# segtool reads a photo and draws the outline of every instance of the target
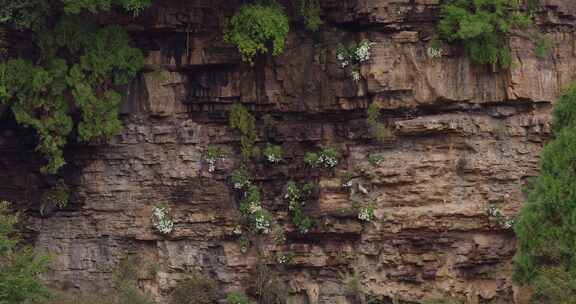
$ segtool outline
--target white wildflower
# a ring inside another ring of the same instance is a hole
[[[359,47],[355,50],[355,54],[358,61],[358,62],[362,63],[367,61],[370,59],[371,55],[371,49],[375,44],[374,42],[370,42],[370,41],[365,40],[360,43]]]
[[[156,207],[153,211],[153,225],[156,229],[156,230],[162,234],[169,234],[173,229],[173,222],[169,214],[167,207]]]
[[[372,221],[373,217],[374,217],[373,210],[370,208],[362,207],[364,208],[361,208],[358,215],[358,219],[368,222]]]
[[[354,69],[351,73],[351,77],[354,82],[356,82],[360,81],[361,78],[360,73],[359,71],[355,70]]]
[[[242,233],[242,229],[240,225],[238,225],[234,228],[233,233],[237,235],[241,235]]]
[[[429,57],[433,58],[437,58],[442,57],[443,53],[443,49],[441,48],[436,48],[431,46],[427,48],[427,53]]]

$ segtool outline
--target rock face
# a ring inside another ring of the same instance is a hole
[[[32,211],[27,227],[37,249],[50,252],[55,258],[46,280],[60,289],[89,291],[109,287],[113,267],[126,255],[136,256],[140,262],[140,285],[165,304],[171,289],[189,270],[201,273],[217,281],[221,295],[230,290],[254,290],[257,265],[265,265],[287,285],[293,303],[357,303],[347,283],[354,274],[360,279],[363,293],[380,299],[384,303],[420,303],[434,298],[454,299],[466,303],[522,303],[519,291],[512,285],[511,274],[515,245],[513,232],[487,215],[488,206],[495,206],[505,215],[515,215],[524,199],[520,188],[537,173],[539,152],[549,135],[550,106],[576,74],[575,34],[576,6],[570,0],[546,0],[536,18],[548,37],[557,45],[548,57],[536,58],[531,41],[520,35],[510,37],[514,66],[507,72],[472,65],[457,47],[445,47],[441,58],[431,58],[426,51],[437,21],[438,0],[322,0],[326,28],[317,33],[306,32],[295,19],[284,54],[276,58],[260,58],[253,67],[243,64],[232,46],[222,41],[222,22],[235,11],[241,1],[160,1],[138,20],[125,20],[139,46],[147,50],[148,69],[130,88],[122,108],[126,128],[110,143],[71,147],[67,152],[69,163],[63,175],[74,190],[71,206],[42,217]],[[263,204],[288,233],[285,245],[263,240],[243,254],[235,228],[241,220],[229,175],[239,161],[238,153],[218,161],[212,174],[202,156],[209,144],[238,148],[239,135],[227,126],[227,110],[237,101],[251,109],[258,119],[258,145],[263,148],[267,141],[282,145],[285,159],[278,165],[265,164],[265,160],[255,160],[250,171],[263,190]],[[35,172],[35,164],[18,134],[8,126],[2,130],[0,161],[5,173],[0,187],[2,198],[35,207],[46,181]],[[313,218],[314,226],[307,234],[298,234],[290,222],[287,203],[282,199],[286,182],[290,180],[311,181],[319,186],[316,200],[308,203],[304,211]],[[358,42],[365,39],[375,42],[370,62],[362,66],[360,82],[354,82],[336,59],[337,45]],[[301,162],[305,153],[323,146],[335,147],[343,154],[335,171],[309,169]],[[370,139],[364,115],[370,101],[381,105],[383,121],[394,134],[384,145]],[[169,204],[175,222],[174,231],[166,237],[154,232],[151,222],[153,208],[161,202]],[[373,201],[376,219],[366,224],[358,219],[351,193],[364,202]],[[347,171],[353,176],[353,190],[342,189],[341,177]],[[263,114],[271,114],[278,124],[272,131],[263,127]],[[287,253],[294,254],[290,265],[278,265],[276,256]]]

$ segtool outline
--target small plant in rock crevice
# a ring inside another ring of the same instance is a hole
[[[310,194],[310,190],[300,189],[296,183],[292,181],[289,181],[286,187],[286,192],[284,196],[285,200],[288,201],[289,206],[288,207],[291,214],[293,223],[300,233],[307,233],[311,228],[313,224],[311,219],[304,214],[303,208]]]
[[[227,295],[226,302],[227,300],[226,304],[250,304],[249,300],[243,293],[237,292],[231,292]]]
[[[323,23],[322,19],[320,17],[320,0],[298,0],[297,4],[298,12],[304,19],[304,22],[307,29],[311,31],[317,31]]]
[[[334,168],[338,165],[340,154],[338,151],[332,148],[326,148],[317,153],[315,152],[310,152],[306,153],[304,158],[304,162],[311,167],[316,168],[325,168],[330,169]]]
[[[252,184],[249,178],[247,170],[245,168],[241,167],[236,169],[232,172],[231,179],[233,186],[234,189],[239,190],[245,190]]]
[[[263,234],[268,234],[270,231],[272,223],[272,216],[261,206],[260,188],[255,185],[250,185],[244,195],[240,203],[240,211],[249,224],[250,229],[256,233]]]
[[[357,217],[360,221],[368,223],[373,221],[375,218],[375,210],[376,202],[372,198],[368,197],[363,197],[365,198],[360,197],[353,193],[350,199],[352,202],[352,206],[358,213]],[[363,193],[363,196],[367,196],[367,193]]]
[[[353,185],[352,178],[353,180],[353,174],[349,172],[345,172],[341,177],[341,184],[342,188],[346,189],[350,189]]]
[[[276,254],[276,262],[281,265],[289,265],[293,263],[294,257],[294,253],[290,252],[284,253],[280,253],[280,252]]]
[[[350,75],[353,81],[357,82],[361,79],[360,70],[360,66],[366,63],[370,60],[371,56],[371,49],[377,44],[368,40],[364,40],[356,47],[345,47],[340,45],[337,50],[337,58],[340,63],[340,68],[345,68],[350,67],[351,69]]]
[[[242,104],[237,103],[232,106],[230,111],[229,118],[229,124],[231,128],[237,130],[241,135],[240,143],[241,147],[241,153],[243,158],[243,162],[246,163],[254,156],[254,145],[257,137],[256,128],[256,119]]]
[[[366,121],[368,125],[370,133],[371,133],[372,137],[376,139],[380,143],[382,143],[389,139],[392,135],[392,133],[384,124],[379,121],[380,112],[380,108],[377,102],[372,102],[369,106],[367,110],[367,119]]]
[[[282,148],[281,146],[268,144],[264,151],[264,155],[265,155],[267,161],[271,163],[279,163],[282,159]]]
[[[507,216],[503,215],[500,209],[496,205],[492,204],[487,207],[486,212],[489,218],[493,221],[500,227],[507,230],[512,228],[514,224],[515,220],[515,216]]]
[[[182,281],[178,282],[171,294],[170,299],[170,304],[212,304],[217,303],[218,297],[216,283],[211,279],[195,274],[194,274]]]
[[[70,187],[61,179],[42,195],[41,201],[40,214],[45,215],[51,208],[55,207],[61,209],[65,208],[68,204],[70,199]]]
[[[152,223],[154,228],[161,234],[165,235],[171,233],[173,230],[174,223],[170,214],[170,210],[167,204],[163,203],[153,208],[152,219]]]
[[[209,145],[206,150],[204,154],[204,159],[205,161],[208,165],[208,170],[211,174],[212,173],[216,170],[216,164],[217,160],[223,158],[227,155],[226,151],[222,148],[213,145]]]

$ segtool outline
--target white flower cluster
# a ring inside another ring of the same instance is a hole
[[[374,216],[374,212],[372,208],[365,207],[361,207],[357,218],[363,221],[368,222],[372,221],[372,220]]]
[[[514,217],[506,216],[508,217],[504,217],[500,222],[501,227],[504,229],[511,229],[513,226],[515,222],[515,221]]]
[[[367,62],[371,59],[371,49],[376,43],[367,40],[363,40],[356,48],[346,48],[342,47],[337,50],[337,58],[340,63],[341,68],[345,68],[350,65],[353,65],[353,69],[350,73],[351,78],[357,83],[361,78],[359,66]]]
[[[341,186],[346,189],[351,188],[353,185],[353,183],[351,179],[345,181],[343,181]]]
[[[277,258],[277,262],[280,264],[287,264],[289,260],[289,257],[286,255],[279,255]]]
[[[358,62],[362,63],[367,61],[370,59],[371,55],[371,48],[376,44],[373,42],[371,42],[367,40],[363,40],[355,51],[355,55],[358,61]]]
[[[300,200],[301,198],[300,191],[296,185],[296,184],[292,183],[289,183],[285,194],[284,197],[289,203],[289,210],[292,210],[291,211],[295,208],[299,206]]]
[[[267,155],[266,156],[268,161],[272,163],[277,163],[281,161],[281,160],[277,155],[273,154],[269,154]]]
[[[238,225],[234,228],[233,233],[237,235],[241,235],[242,233],[242,227],[239,225]]]
[[[358,70],[354,70],[352,71],[351,72],[351,77],[354,82],[356,82],[360,81],[361,77],[360,72]]]
[[[337,52],[337,58],[340,62],[341,60],[341,68],[343,68],[347,67],[350,63],[350,61],[349,56],[344,53],[346,51],[343,49],[339,49]]]
[[[500,210],[494,205],[490,205],[487,209],[486,211],[488,215],[488,216],[495,217],[499,216],[500,214]]]
[[[214,172],[216,168],[215,163],[216,165],[216,158],[207,158],[206,161],[208,165],[208,170],[211,174],[212,173]]]
[[[167,207],[163,207],[157,206],[153,211],[153,225],[157,231],[161,233],[162,234],[169,234],[173,229],[173,222],[169,214],[169,211]]]
[[[255,227],[257,231],[266,234],[268,234],[270,231],[271,222],[270,221],[263,209],[260,202],[254,202],[254,201],[249,203],[248,207],[248,211],[252,218],[254,222]]]
[[[255,227],[257,231],[262,232],[260,233],[268,234],[270,230],[270,223],[269,219],[265,216],[263,212],[259,212],[254,219],[255,223]]]
[[[443,49],[442,48],[438,48],[430,46],[430,47],[427,48],[427,53],[429,57],[433,58],[437,58],[442,57],[443,53]]]
[[[486,212],[489,217],[494,219],[495,221],[501,228],[506,229],[511,229],[513,226],[515,221],[515,217],[513,216],[505,216],[503,215],[498,207],[494,205],[490,205],[486,210]]]
[[[338,163],[338,159],[335,157],[331,155],[328,155],[324,153],[321,153],[318,159],[318,164],[320,164],[326,168],[332,168],[336,167]]]
[[[250,180],[244,180],[246,181],[241,181],[235,182],[233,186],[234,188],[239,190],[244,188],[250,186],[251,184]]]

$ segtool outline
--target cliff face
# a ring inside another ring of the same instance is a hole
[[[576,74],[575,33],[576,3],[566,0],[547,0],[536,17],[542,30],[557,46],[547,58],[536,58],[531,41],[520,34],[510,37],[514,66],[507,72],[471,65],[459,49],[446,47],[441,58],[431,58],[426,51],[437,21],[438,0],[377,0],[321,1],[327,28],[315,34],[293,25],[283,56],[258,60],[253,68],[243,63],[231,45],[222,42],[221,27],[226,16],[230,16],[240,1],[161,1],[137,20],[125,20],[139,46],[148,51],[147,64],[153,71],[145,72],[130,88],[122,107],[125,129],[109,145],[72,146],[67,152],[70,161],[64,175],[75,191],[70,206],[45,218],[33,213],[28,226],[38,248],[54,254],[53,267],[45,278],[55,287],[88,291],[110,286],[111,269],[126,255],[137,256],[141,264],[140,285],[163,300],[173,285],[190,269],[214,278],[222,291],[254,288],[256,264],[265,264],[285,282],[295,303],[355,303],[347,294],[342,273],[359,273],[365,293],[413,304],[437,297],[464,299],[466,303],[520,303],[521,294],[511,283],[511,261],[515,248],[513,233],[487,216],[486,209],[495,204],[506,216],[516,214],[523,200],[521,188],[537,171],[538,154],[549,134],[550,106]],[[252,171],[263,190],[263,203],[288,232],[285,246],[262,240],[263,255],[259,257],[254,246],[243,254],[234,231],[240,219],[229,177],[239,158],[234,156],[218,161],[212,174],[201,157],[209,143],[237,148],[239,136],[227,126],[227,112],[233,102],[241,102],[256,114],[260,127],[262,114],[273,114],[278,126],[271,132],[259,127],[258,144],[264,148],[266,141],[283,145],[285,160],[278,166],[255,161]],[[2,135],[2,195],[7,199],[34,205],[45,182],[36,174],[17,133],[6,128]],[[306,205],[306,213],[312,216],[315,225],[308,234],[297,234],[290,223],[287,204],[282,198],[287,180],[311,180],[319,185],[318,199]],[[336,59],[337,44],[363,40],[375,41],[371,61],[361,67],[362,80],[355,84]],[[354,189],[362,188],[375,203],[375,220],[363,224],[352,211],[351,192],[342,188],[340,176],[346,171],[353,174]],[[321,146],[338,147],[343,156],[335,172],[307,169],[301,161],[305,153]],[[365,110],[371,101],[381,105],[383,121],[395,133],[385,144],[376,144],[367,133]],[[151,221],[153,207],[163,201],[170,205],[175,223],[175,231],[165,237],[154,232]],[[295,256],[290,266],[276,266],[276,252],[291,252]]]

